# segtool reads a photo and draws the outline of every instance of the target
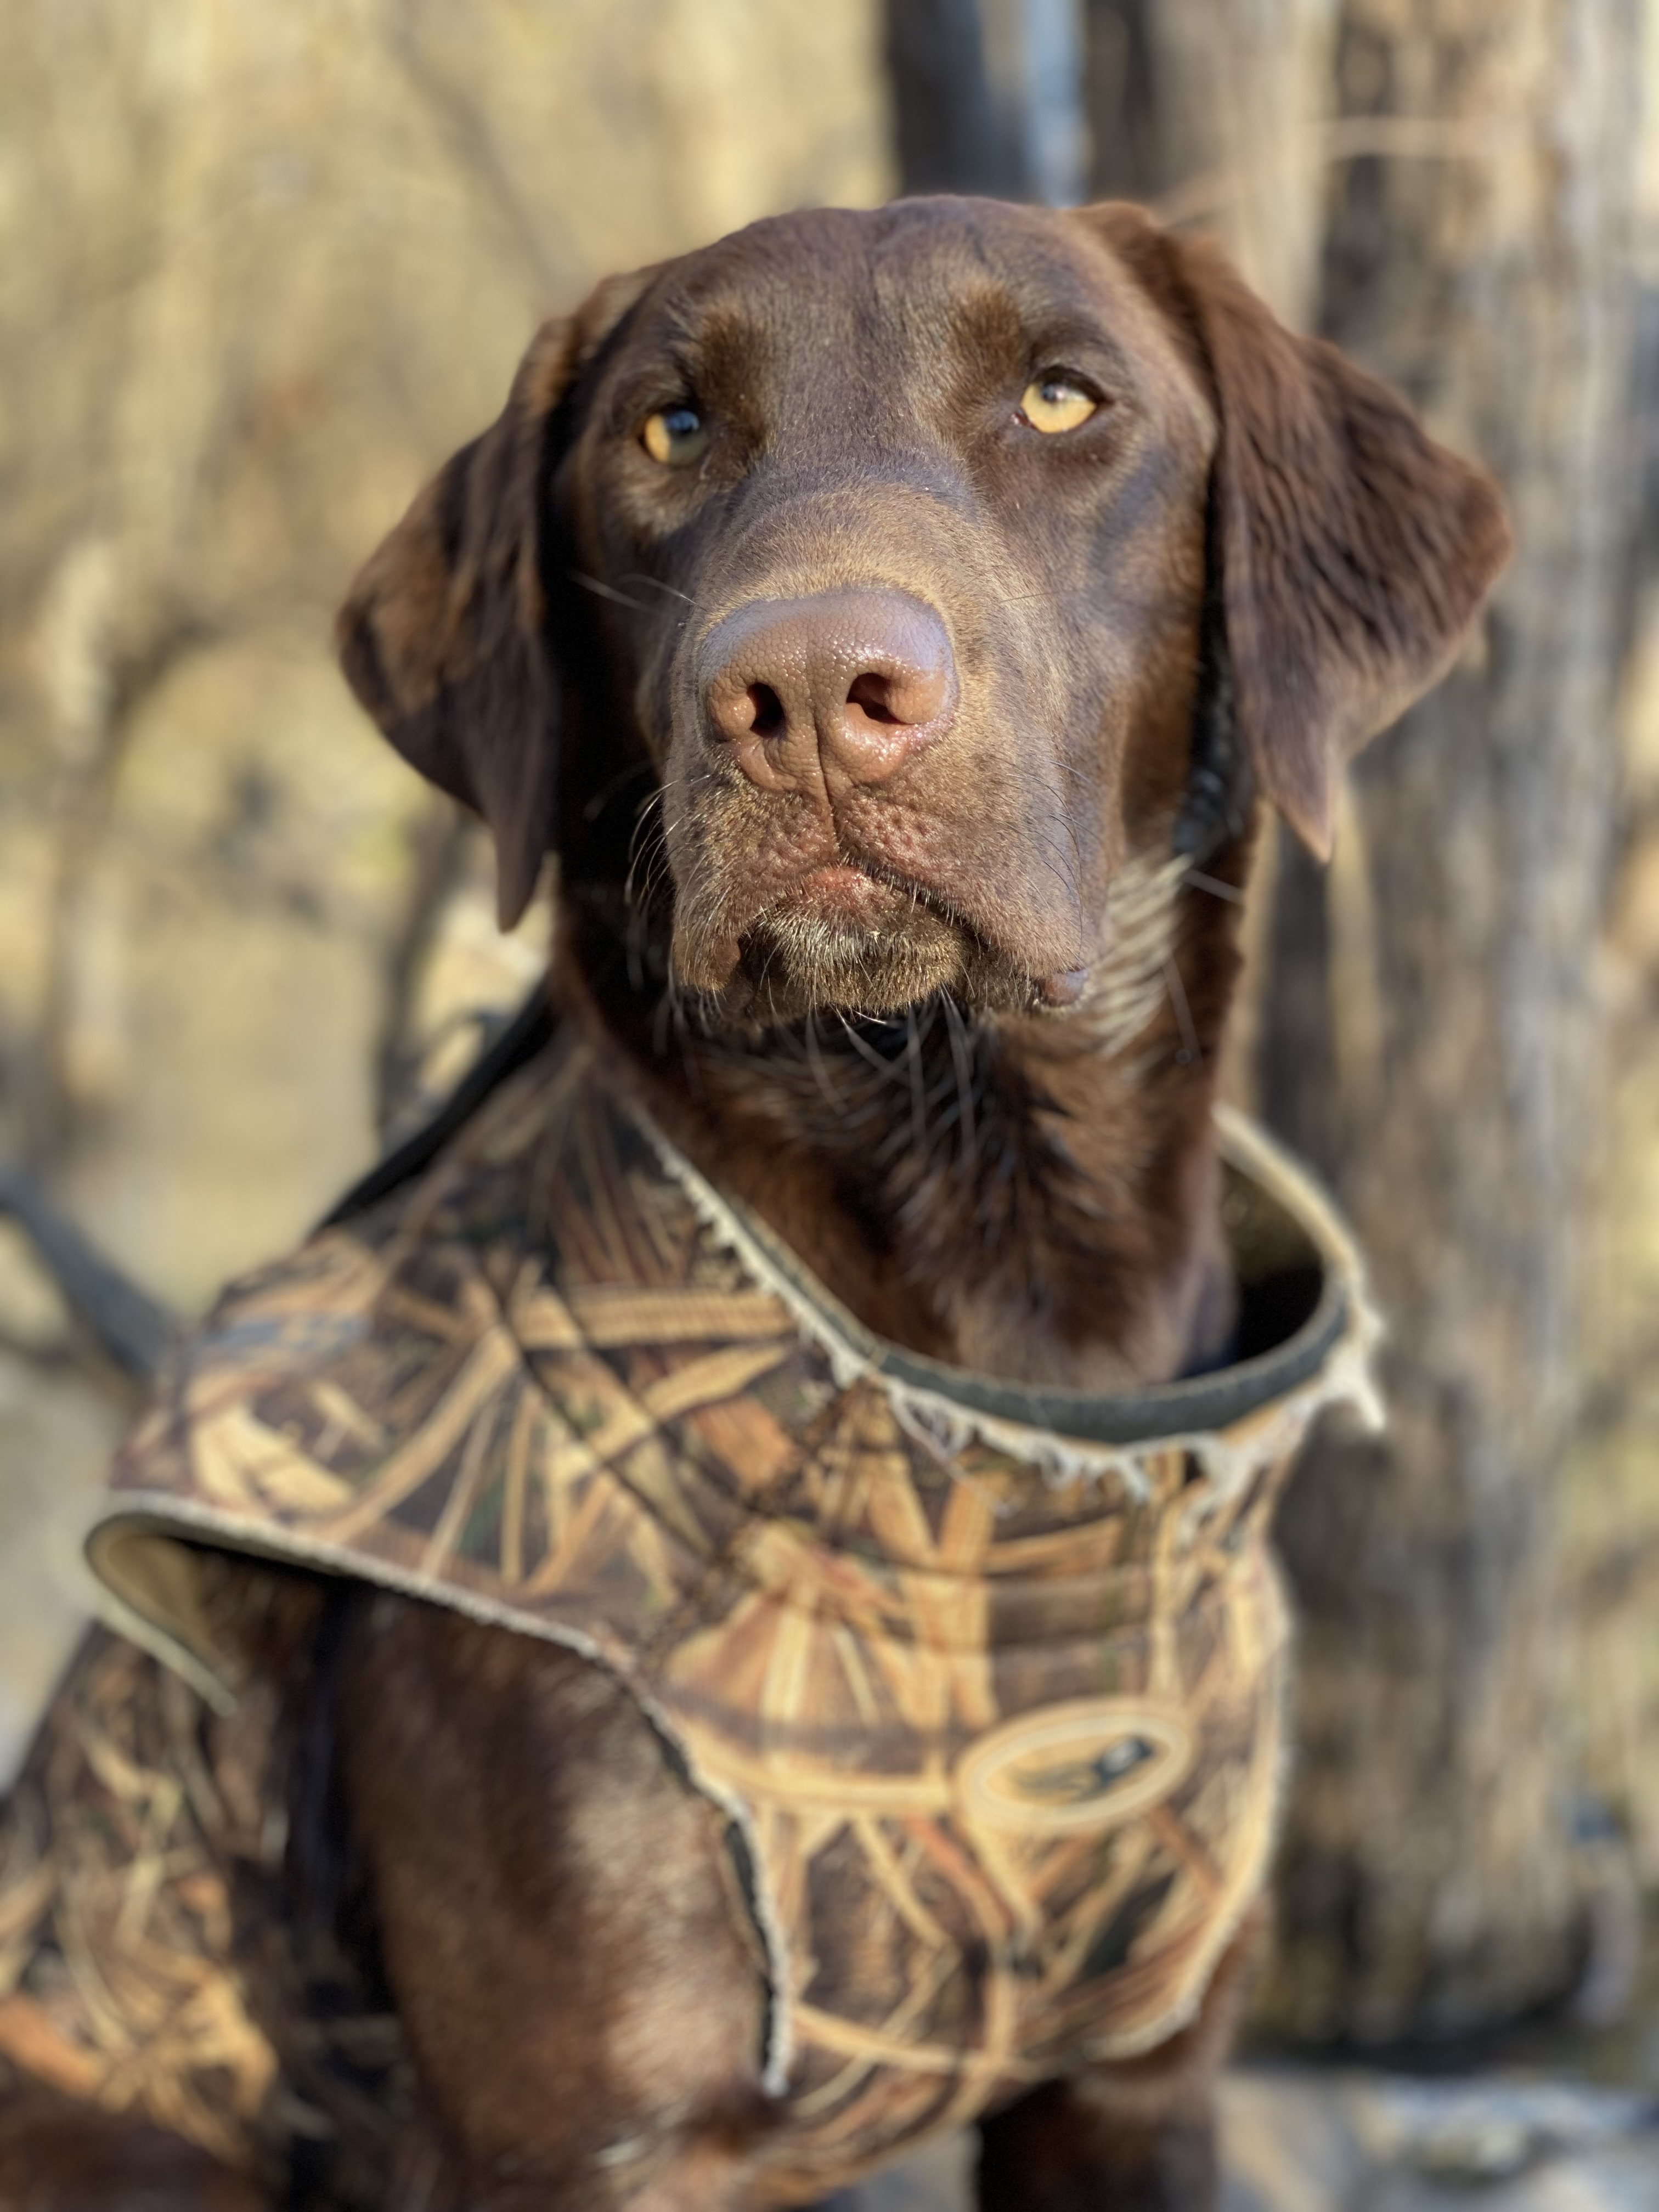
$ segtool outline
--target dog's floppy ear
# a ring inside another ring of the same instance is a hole
[[[643,289],[651,270],[602,285],[577,315],[544,323],[520,364],[501,417],[441,469],[355,579],[336,630],[342,665],[356,696],[390,740],[422,774],[483,817],[496,843],[499,921],[511,928],[528,904],[553,833],[562,698],[550,640],[543,550],[550,480],[568,433],[563,401],[595,349]]]
[[[1176,326],[1206,381],[1219,423],[1212,500],[1238,722],[1259,787],[1320,859],[1329,857],[1340,763],[1443,675],[1509,555],[1511,539],[1499,494],[1486,474],[1431,440],[1403,401],[1325,343],[1293,336],[1249,289],[1213,246],[1160,231],[1139,208],[1110,204],[1083,211]]]

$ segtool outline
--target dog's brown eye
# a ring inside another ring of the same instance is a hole
[[[657,462],[672,466],[687,466],[701,458],[708,445],[708,433],[698,413],[688,405],[678,405],[655,412],[645,422],[641,439],[648,454]]]
[[[1031,381],[1024,392],[1019,412],[1032,427],[1046,434],[1063,433],[1077,428],[1097,411],[1099,404],[1092,395],[1064,376],[1051,373]]]

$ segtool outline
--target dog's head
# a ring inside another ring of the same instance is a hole
[[[1124,205],[1063,213],[942,198],[769,220],[703,251],[602,287],[578,313],[539,332],[497,424],[451,460],[363,569],[341,618],[343,664],[361,701],[420,770],[483,815],[496,838],[502,920],[521,912],[550,847],[577,879],[626,871],[626,835],[655,784],[672,879],[673,960],[681,981],[733,1012],[899,1009],[941,988],[983,1006],[1065,1004],[1105,949],[1111,884],[1129,865],[1235,837],[1258,792],[1322,855],[1342,759],[1443,673],[1507,553],[1507,527],[1490,481],[1428,439],[1402,403],[1325,346],[1287,333],[1208,246],[1169,235]]]

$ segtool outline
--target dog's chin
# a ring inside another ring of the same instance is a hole
[[[814,1012],[836,1012],[851,1017],[901,1012],[939,991],[957,989],[963,983],[970,962],[963,932],[944,917],[922,908],[908,908],[901,924],[874,927],[850,919],[786,906],[763,917],[744,939],[732,995],[747,1000],[746,1012],[762,1018],[790,1020]]]
[[[697,994],[703,1020],[715,1026],[792,1024],[810,1014],[884,1018],[904,1012],[943,993],[982,1012],[1030,1009],[1042,998],[1029,966],[915,889],[851,867],[836,865],[813,870],[724,941],[695,925],[696,907],[681,909],[675,928],[675,958],[683,982]]]
[[[793,910],[768,914],[744,935],[736,964],[725,987],[700,994],[702,1019],[712,1030],[782,1026],[815,1014],[852,1019],[898,1016],[944,993],[978,1012],[1030,1012],[1040,1003],[1040,994],[1024,969],[947,917],[921,908],[908,914],[902,927],[877,930]]]

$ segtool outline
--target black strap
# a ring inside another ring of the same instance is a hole
[[[1200,648],[1187,788],[1172,839],[1172,850],[1199,867],[1243,834],[1248,822],[1252,790],[1250,768],[1237,726],[1235,689],[1227,632],[1215,489],[1212,483],[1206,516],[1205,593],[1200,621]]]
[[[339,1225],[363,1213],[390,1194],[418,1177],[503,1082],[539,1054],[551,1040],[556,1026],[544,981],[471,1066],[428,1121],[395,1147],[347,1190],[318,1226],[323,1228]]]
[[[0,1213],[9,1214],[26,1232],[70,1307],[110,1358],[127,1372],[147,1381],[158,1370],[177,1325],[177,1316],[100,1252],[54,1204],[34,1178],[22,1169],[0,1165]]]

